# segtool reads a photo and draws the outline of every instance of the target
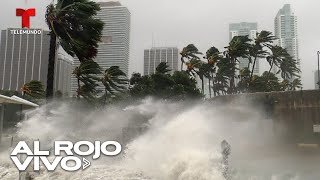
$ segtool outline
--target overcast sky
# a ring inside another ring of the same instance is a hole
[[[123,5],[127,6],[131,13],[132,28],[131,29],[131,47],[130,72],[142,72],[143,68],[143,49],[151,47],[153,38],[155,46],[178,46],[180,49],[190,43],[194,43],[203,53],[211,46],[216,46],[222,51],[227,44],[229,39],[228,28],[229,23],[246,22],[258,22],[258,31],[265,30],[274,31],[274,18],[280,8],[287,3],[291,4],[294,12],[298,17],[298,34],[300,46],[300,56],[302,64],[302,81],[305,89],[314,89],[314,72],[317,68],[317,57],[316,53],[320,48],[320,0],[119,0]],[[21,27],[21,20],[15,16],[15,8],[37,8],[37,17],[32,18],[31,23],[31,27],[47,28],[44,22],[44,15],[45,7],[53,0],[0,0],[0,29],[4,29],[8,27]],[[267,66],[261,64],[262,69]]]

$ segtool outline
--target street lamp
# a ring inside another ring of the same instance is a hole
[[[317,51],[318,63],[318,77],[317,82],[318,80],[317,84],[319,89],[320,89],[320,70],[319,72],[320,68],[320,51]]]

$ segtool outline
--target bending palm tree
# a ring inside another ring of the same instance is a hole
[[[290,56],[286,56],[282,61],[280,65],[281,75],[282,78],[286,80],[287,79],[292,79],[294,77],[299,77],[298,72],[299,74],[300,70],[297,66],[297,61]]]
[[[216,71],[216,64],[217,62],[220,58],[219,54],[220,54],[219,50],[215,47],[213,45],[206,53],[206,57],[208,65],[209,66],[207,70],[208,70],[207,79],[208,77],[209,82],[208,87],[209,85],[209,95],[210,99],[212,97],[211,88],[211,82],[214,83],[213,79],[213,75]]]
[[[189,46],[184,47],[182,51],[180,52],[181,58],[181,72],[183,69],[183,65],[185,62],[185,58],[190,59],[188,60],[195,59],[201,59],[196,55],[200,55],[203,53],[199,52],[198,48],[194,47],[196,46],[192,44],[187,45]]]
[[[77,79],[78,85],[77,96],[79,99],[81,95],[83,96],[88,95],[89,91],[90,92],[94,93],[95,89],[96,85],[97,87],[96,81],[100,80],[99,79],[99,78],[95,76],[101,74],[101,70],[99,65],[95,62],[91,60],[87,61],[85,61],[80,64],[80,66],[75,68],[73,72],[73,73]],[[82,82],[84,85],[83,89],[80,82]]]
[[[47,99],[50,99],[53,95],[54,74],[55,58],[57,46],[57,40],[65,51],[72,56],[77,56],[80,62],[91,59],[96,56],[98,44],[100,40],[103,27],[103,23],[99,20],[94,18],[94,17],[100,9],[99,5],[93,1],[87,0],[57,0],[56,4],[51,4],[47,7],[46,16],[46,21],[49,27],[50,31],[50,47],[48,65],[47,85],[46,94]]]
[[[266,31],[262,31],[259,33],[257,33],[257,37],[256,37],[254,45],[250,48],[250,53],[254,58],[253,64],[250,75],[250,79],[252,79],[257,59],[258,58],[265,58],[266,54],[267,56],[267,51],[264,50],[264,47],[272,48],[272,44],[276,37],[272,35],[272,32]],[[249,59],[249,63],[251,63],[250,61]]]
[[[161,62],[156,68],[156,73],[166,74],[167,73],[171,71],[171,70],[168,69],[169,67],[166,62]]]
[[[232,94],[236,92],[235,81],[235,75],[237,62],[239,61],[238,58],[247,58],[249,55],[249,50],[251,46],[252,45],[248,43],[251,41],[248,37],[249,36],[235,36],[230,42],[228,47],[225,48],[227,49],[224,53],[226,57],[226,61],[227,59],[230,63],[229,64],[230,74],[229,81],[230,79],[229,93]]]
[[[108,94],[109,92],[111,95],[115,95],[116,92],[121,92],[125,90],[127,88],[128,82],[126,75],[118,66],[111,66],[110,68],[106,69],[102,78],[101,77],[101,81],[105,88],[104,103],[104,105],[106,105]]]

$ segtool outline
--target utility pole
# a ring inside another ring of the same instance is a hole
[[[1,109],[0,114],[1,114],[0,119],[0,145],[2,141],[3,128],[4,116],[4,104],[0,104]]]
[[[319,72],[320,68],[320,51],[317,51],[318,63],[318,78],[317,80],[318,82],[317,81],[318,89],[320,89],[320,70]]]

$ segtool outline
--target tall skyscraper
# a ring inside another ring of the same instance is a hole
[[[154,74],[156,70],[156,67],[162,62],[166,62],[169,67],[170,70],[172,70],[171,73],[172,73],[179,70],[179,62],[180,64],[179,56],[179,52],[178,48],[174,47],[152,47],[154,48],[144,50],[144,75],[147,75]]]
[[[292,57],[296,60],[298,64],[298,68],[301,69],[300,61],[299,56],[299,46],[298,42],[297,23],[297,16],[295,16],[291,9],[291,8],[290,4],[285,4],[282,9],[280,9],[275,18],[275,35],[278,39],[279,40],[275,41],[275,45],[281,46],[281,47],[285,48]],[[274,72],[278,71],[275,67]]]
[[[63,92],[63,95],[70,96],[71,96],[71,79],[73,68],[72,70],[73,57],[69,55],[60,47],[59,48],[58,54],[56,58],[57,58],[55,65],[55,70],[54,89],[61,91],[62,94]]]
[[[41,34],[12,34],[11,31],[14,28],[9,28],[6,30],[2,30],[1,33],[0,60],[0,89],[4,90],[8,90],[19,91],[24,84],[33,80],[37,80],[42,82],[45,87],[47,82],[48,59],[49,55],[49,45],[50,39],[48,31],[41,30]],[[58,72],[55,75],[55,91],[59,90],[66,94],[69,91],[66,89],[62,89],[57,85],[60,84],[66,86],[65,80],[71,77],[71,73],[63,75],[65,77],[57,81]],[[61,65],[55,66],[55,71],[66,71],[68,68],[71,69],[71,61],[68,62],[69,66],[67,66],[64,63],[60,64],[61,57],[56,62]],[[14,30],[18,30],[15,27]]]
[[[129,10],[118,2],[99,2],[101,9],[97,14],[97,18],[104,22],[104,27],[101,40],[102,41],[99,45],[97,57],[94,59],[101,67],[104,70],[112,66],[119,66],[121,70],[129,76],[129,59],[130,49],[129,51],[130,43],[130,14]],[[76,78],[72,77],[72,95],[75,95],[77,90],[77,82]],[[80,64],[78,60],[74,60],[73,67],[76,67]],[[97,89],[100,90],[104,90],[101,84]]]
[[[251,39],[253,40],[256,38],[257,30],[257,23],[242,22],[240,23],[233,23],[229,25],[229,35],[230,41],[236,36],[247,36]],[[240,61],[239,66],[239,70],[244,69],[242,68],[248,67],[249,60],[247,59],[240,58],[239,61]],[[255,66],[254,73],[254,74],[259,75],[259,68],[260,70],[259,63],[259,59],[258,59]]]

